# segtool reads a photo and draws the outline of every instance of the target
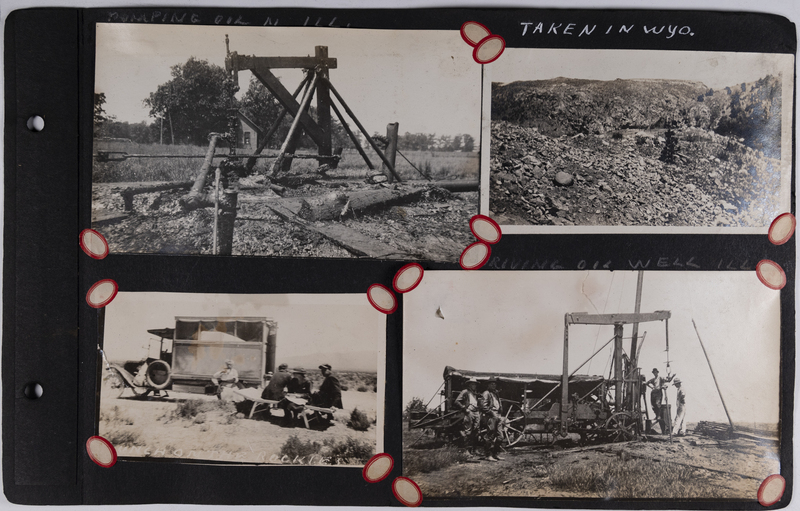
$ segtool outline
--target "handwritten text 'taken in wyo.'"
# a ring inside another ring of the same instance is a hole
[[[552,23],[548,24],[543,22],[521,22],[523,36],[540,34],[543,35],[561,35],[583,37],[581,36],[604,35],[629,34],[636,29],[634,24],[628,25],[623,24],[618,27],[614,25],[609,25],[603,32],[603,29],[597,30],[598,25],[583,25],[580,29],[576,23]],[[647,34],[662,36],[669,39],[678,35],[687,36],[694,36],[692,29],[688,26],[669,25],[653,26],[642,25],[642,30]]]

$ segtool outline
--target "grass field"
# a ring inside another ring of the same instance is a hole
[[[194,179],[202,165],[202,158],[130,158],[122,161],[108,162],[94,162],[92,182],[190,181]],[[478,179],[479,152],[401,151],[415,167],[436,180],[463,179]],[[139,144],[116,141],[95,141],[94,151],[117,151],[132,154],[161,155],[169,154],[203,156],[208,147],[184,145]],[[337,169],[328,173],[332,178],[362,178],[372,173],[356,150],[346,150]],[[396,160],[396,169],[401,179],[425,179],[398,153]],[[317,167],[317,160],[296,160],[292,166],[292,173],[313,172]],[[373,151],[366,152],[378,172],[382,161]],[[259,159],[257,168],[264,169],[271,165],[271,159]],[[228,148],[220,148],[216,154],[228,153]],[[274,149],[266,153],[275,153]]]

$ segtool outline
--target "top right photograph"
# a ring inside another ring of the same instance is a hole
[[[680,51],[563,50],[507,48],[501,58],[485,67],[483,107],[481,213],[489,215],[509,234],[540,233],[681,233],[765,234],[773,218],[790,209],[791,191],[794,55]]]

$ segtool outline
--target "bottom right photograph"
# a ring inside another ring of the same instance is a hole
[[[789,403],[793,393],[781,396],[780,291],[770,290],[752,272],[594,271],[427,271],[419,286],[403,298],[403,474],[417,482],[425,498],[520,497],[551,498],[757,501],[762,481],[780,472],[781,432],[779,422],[782,399]]]

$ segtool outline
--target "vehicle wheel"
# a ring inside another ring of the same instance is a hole
[[[148,385],[154,389],[161,390],[169,386],[171,382],[171,369],[168,363],[162,360],[156,360],[151,363],[148,366],[145,374]]]
[[[509,447],[515,445],[524,437],[527,420],[523,410],[516,404],[511,404],[504,415],[501,428],[502,432],[502,439],[505,446]]]
[[[632,440],[636,438],[637,434],[636,426],[635,422],[628,413],[622,412],[612,415],[606,422],[605,427],[609,442],[620,442]]]
[[[116,369],[107,369],[103,377],[102,384],[102,389],[101,391],[102,397],[119,398],[124,393],[126,386],[124,380],[120,374]]]

